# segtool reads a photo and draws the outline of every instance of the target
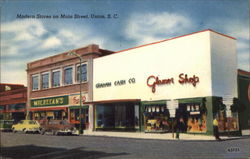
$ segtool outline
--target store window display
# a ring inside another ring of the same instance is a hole
[[[144,118],[144,122],[145,132],[166,132],[170,131],[172,126],[171,127],[171,122],[169,116],[169,112],[166,106],[167,105],[146,105],[145,107]]]
[[[220,98],[216,99],[216,105],[214,107],[214,116],[218,115],[218,124],[219,132],[239,131],[239,127],[238,122],[239,124],[238,117],[238,109],[234,109],[235,105],[234,104],[228,107],[223,103],[223,98]]]
[[[200,103],[198,102],[196,103],[190,103],[180,104],[177,112],[177,116],[182,117],[186,126],[186,132],[195,133],[206,133],[207,129],[206,122],[207,122],[206,115],[207,112],[204,103]]]

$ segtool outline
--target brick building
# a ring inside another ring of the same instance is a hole
[[[28,94],[28,109],[30,118],[38,120],[41,120],[45,118],[56,119],[68,119],[69,122],[75,124],[77,128],[80,122],[79,121],[79,116],[80,108],[79,110],[80,84],[79,80],[80,78],[80,62],[79,57],[67,54],[71,51],[69,51],[53,56],[49,57],[39,60],[31,62],[27,64],[27,72]],[[98,57],[107,55],[112,53],[111,51],[100,49],[98,45],[91,44],[85,47],[73,50],[72,51],[79,55],[83,58],[82,67],[82,87],[83,114],[84,124],[86,129],[92,129],[90,125],[92,125],[93,119],[89,118],[93,112],[92,106],[90,103],[93,97],[92,85],[93,77],[93,59]]]
[[[20,120],[25,119],[26,111],[27,93],[27,87],[26,87],[23,85],[17,84],[13,84],[1,83],[0,86],[0,119],[11,120],[9,119],[14,119],[15,123],[16,122]]]

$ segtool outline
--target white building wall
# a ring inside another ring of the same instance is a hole
[[[127,99],[156,100],[169,99],[188,98],[206,96],[211,96],[212,94],[211,70],[210,41],[210,31],[206,31],[197,33],[185,36],[159,43],[132,49],[100,58],[94,59],[93,82],[93,101]],[[150,75],[158,76],[159,79],[174,78],[174,84],[156,86],[156,90],[154,94],[151,88],[147,86],[147,80]],[[181,84],[178,82],[180,73],[187,74],[190,78],[194,75],[199,77],[199,82],[195,87],[191,84]],[[112,82],[112,87],[96,88],[96,83],[105,83],[108,82]],[[126,80],[126,85],[116,86],[113,83],[118,80]],[[136,82],[133,84],[129,84],[128,81],[131,78],[135,78]]]
[[[225,96],[236,97],[238,96],[237,85],[237,61],[236,44],[236,40],[228,37],[222,36],[213,32],[211,32],[211,56],[212,78],[212,95],[215,96]]]

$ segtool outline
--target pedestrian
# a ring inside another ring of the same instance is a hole
[[[176,130],[176,139],[179,139],[180,135],[180,133],[184,131],[185,125],[183,118],[181,118],[177,121]]]
[[[221,141],[220,137],[219,136],[218,123],[218,116],[216,116],[213,121],[213,123],[214,135],[216,140]]]

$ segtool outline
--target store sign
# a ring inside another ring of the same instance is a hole
[[[229,95],[223,97],[223,104],[225,104],[227,108],[228,110],[232,104],[233,106],[233,97],[231,96],[227,96]]]
[[[80,95],[72,95],[70,96],[69,97],[69,104],[72,106],[79,106],[80,104]],[[88,101],[89,99],[88,100],[88,95],[89,94],[85,93],[83,94],[82,95],[82,103],[84,103]]]
[[[159,79],[159,77],[156,77],[152,75],[147,78],[147,85],[152,88],[152,92],[155,93],[156,89],[156,86],[159,85],[167,85],[174,84],[174,80],[173,76],[172,78],[163,79]],[[198,77],[195,75],[194,75],[191,77],[190,77],[186,74],[181,73],[180,75],[179,73],[179,78],[178,82],[181,84],[192,84],[195,88],[196,86],[199,81],[199,77]]]
[[[167,108],[170,109],[177,109],[179,106],[178,100],[169,100],[171,101],[167,101],[167,102],[166,105],[167,103]]]
[[[136,82],[135,78],[130,78],[126,80],[117,80],[113,82],[108,82],[98,83],[95,85],[97,89],[98,88],[102,88],[111,87],[113,83],[114,86],[120,86],[128,84],[132,84],[136,83]]]
[[[170,117],[175,117],[176,111],[175,109],[170,109],[169,111]]]
[[[53,106],[68,105],[68,96],[59,96],[57,97],[47,98],[39,99],[35,99],[31,100],[31,107],[40,107],[49,106]]]

